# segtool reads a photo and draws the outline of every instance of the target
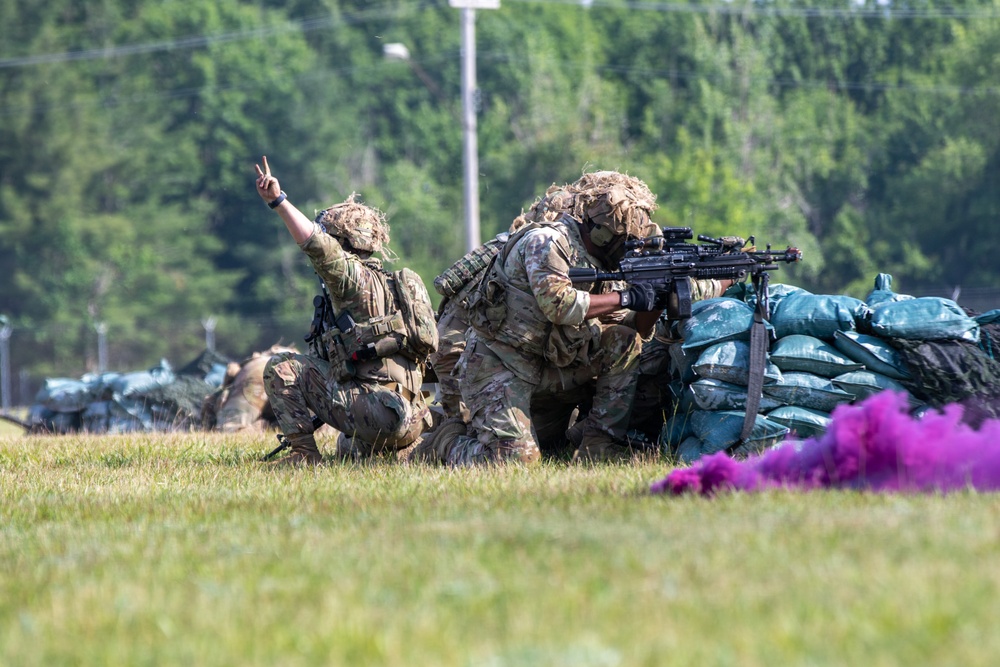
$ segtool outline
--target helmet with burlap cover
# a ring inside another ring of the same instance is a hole
[[[615,171],[600,171],[585,174],[568,188],[574,195],[573,216],[582,221],[590,221],[594,226],[603,228],[615,236],[626,236],[641,238],[648,228],[651,215],[656,208],[655,196],[644,182],[637,178]]]
[[[353,249],[364,252],[380,252],[389,241],[389,227],[383,213],[377,209],[366,205],[356,200],[356,193],[352,193],[344,202],[320,211],[315,220],[325,228],[328,234],[345,240]]]

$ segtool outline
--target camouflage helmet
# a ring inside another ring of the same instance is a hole
[[[326,229],[328,234],[345,240],[353,249],[364,252],[380,252],[389,241],[389,227],[382,212],[377,209],[356,201],[356,193],[352,193],[344,202],[320,211],[314,220]]]
[[[586,174],[568,187],[575,194],[573,213],[580,220],[589,220],[596,226],[603,227],[616,236],[642,237],[650,222],[650,216],[656,208],[655,196],[644,182],[637,178],[615,171],[599,171]]]
[[[509,232],[514,233],[521,227],[529,222],[555,221],[562,213],[572,213],[575,198],[572,192],[568,190],[568,186],[564,185],[560,186],[554,184],[547,189],[545,194],[534,202],[527,212],[522,211],[510,225]]]

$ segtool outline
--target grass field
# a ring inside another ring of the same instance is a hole
[[[328,465],[316,470],[271,470],[255,461],[275,440],[210,434],[85,437],[31,437],[0,435],[0,665],[865,665],[993,665],[1000,659],[1000,566],[1000,498],[995,495],[881,495],[850,492],[732,494],[714,499],[650,497],[647,486],[669,472],[665,465],[451,470],[383,463],[367,466]]]

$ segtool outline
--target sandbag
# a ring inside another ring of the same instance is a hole
[[[844,373],[864,368],[863,364],[856,362],[829,344],[815,337],[802,334],[793,334],[777,340],[773,346],[769,358],[782,372],[804,372],[831,378]]]
[[[108,383],[116,397],[129,398],[142,395],[151,389],[169,384],[174,381],[176,377],[168,361],[163,359],[158,366],[154,367],[147,371],[132,372],[120,374],[110,379]]]
[[[898,338],[908,340],[964,340],[979,343],[979,324],[964,311],[955,301],[941,297],[921,297],[908,300],[883,303],[874,309],[871,318],[871,329],[873,334],[885,338]]]
[[[850,372],[832,379],[833,385],[853,395],[855,402],[861,401],[870,396],[886,390],[890,390],[909,394],[905,387],[898,381],[883,375],[866,370]],[[915,405],[919,403],[910,397],[911,403]]]
[[[781,379],[778,383],[764,386],[764,393],[789,405],[795,405],[829,413],[839,404],[851,402],[855,396],[834,385],[830,379],[807,373],[792,372],[783,374]]]
[[[710,378],[733,384],[747,386],[749,377],[749,343],[742,341],[728,341],[710,346],[700,354],[697,361],[692,368],[697,375],[702,378]],[[764,379],[765,384],[778,382],[781,376],[781,372],[778,367],[768,361],[765,368]]]
[[[866,304],[859,299],[844,295],[817,295],[805,293],[791,295],[780,301],[774,309],[771,319],[775,334],[779,339],[789,335],[798,334],[809,335],[832,342],[836,331],[849,331],[858,330],[859,322],[866,326],[871,311]]]
[[[677,447],[675,457],[681,464],[689,465],[695,462],[703,455],[702,450],[703,445],[697,437],[693,436],[689,436]]]
[[[685,412],[677,412],[668,417],[662,427],[658,443],[661,449],[665,454],[670,455],[676,451],[684,440],[691,436],[692,432],[691,413]]]
[[[791,432],[801,438],[807,438],[822,435],[827,429],[831,421],[831,417],[829,413],[824,412],[799,406],[782,406],[766,414],[769,420],[783,425],[789,428]]]
[[[696,302],[692,306],[692,315],[681,322],[680,331],[684,341],[682,345],[683,349],[702,349],[717,343],[733,340],[749,340],[751,326],[753,322],[753,309],[744,302],[731,298],[720,297]]]
[[[72,413],[82,411],[93,399],[92,386],[88,382],[66,378],[49,378],[44,381],[42,386],[35,396],[35,403],[43,406],[49,411],[56,413]]]
[[[874,289],[867,296],[865,301],[869,306],[873,308],[880,304],[908,300],[915,298],[910,295],[894,293],[892,289],[892,275],[885,273],[879,273],[876,277],[874,283]]]
[[[695,404],[699,410],[745,410],[747,399],[747,387],[710,378],[702,378],[689,385]],[[760,402],[759,411],[764,412],[778,407],[783,404],[771,397],[763,396]]]
[[[692,432],[702,443],[702,455],[710,454],[725,450],[735,445],[751,445],[751,450],[760,451],[785,437],[790,432],[787,427],[772,421],[761,415],[756,415],[754,426],[750,435],[745,443],[740,443],[740,436],[743,426],[745,413],[741,411],[696,411],[691,415]],[[748,450],[744,454],[752,452]]]
[[[768,285],[768,297],[769,313],[773,314],[780,303],[788,297],[801,294],[807,295],[812,293],[804,289],[799,287],[781,283],[777,283]],[[757,297],[752,287],[748,289],[747,294],[744,300],[751,308],[756,308]]]
[[[979,325],[1000,323],[1000,309],[994,309],[978,315],[973,318]]]
[[[903,380],[910,377],[910,373],[898,351],[888,343],[875,336],[854,332],[837,332],[834,339],[834,346],[848,357],[853,360],[864,365],[865,369],[878,373],[897,380]]]

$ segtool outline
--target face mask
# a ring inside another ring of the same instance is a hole
[[[603,257],[616,264],[624,257],[625,251],[625,236],[615,235],[611,230],[606,227],[598,225],[591,228],[590,233],[591,242],[600,250]]]
[[[590,231],[590,239],[594,245],[603,248],[614,242],[615,236],[611,230],[603,226],[598,225],[592,227]]]

